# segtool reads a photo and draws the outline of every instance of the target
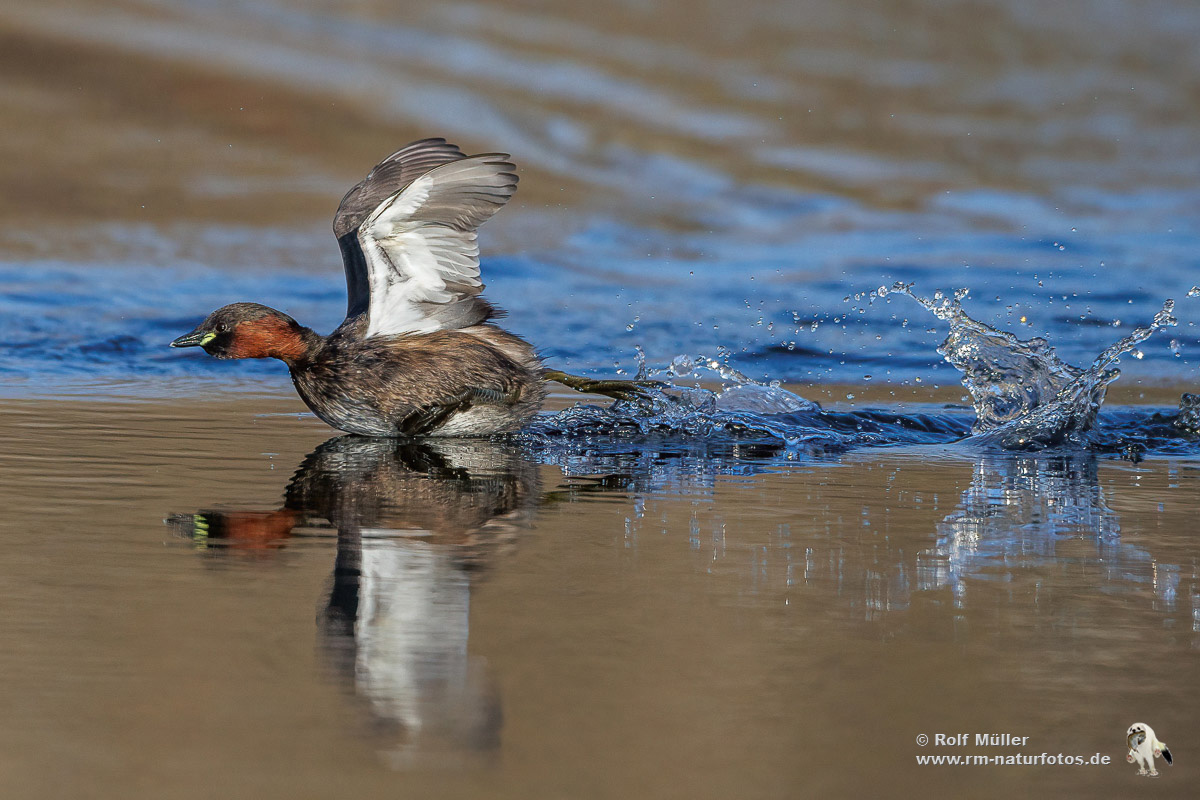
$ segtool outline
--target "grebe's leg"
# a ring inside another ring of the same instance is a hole
[[[432,404],[416,409],[403,418],[397,425],[398,432],[408,436],[418,436],[426,433],[440,426],[451,416],[457,412],[466,410],[472,406],[471,392],[467,391],[443,403]]]
[[[557,382],[582,393],[597,394],[620,400],[633,401],[654,399],[655,395],[650,389],[662,389],[666,386],[663,382],[648,380],[597,380],[569,374],[558,370],[546,370],[543,374],[544,380]]]

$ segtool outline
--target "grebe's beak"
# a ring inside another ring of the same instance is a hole
[[[194,331],[176,339],[170,343],[170,347],[191,347],[202,346],[216,338],[216,333],[209,331]]]

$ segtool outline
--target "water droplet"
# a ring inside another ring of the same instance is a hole
[[[673,374],[681,377],[689,375],[693,370],[694,366],[692,360],[687,355],[678,355],[672,361],[669,370]]]

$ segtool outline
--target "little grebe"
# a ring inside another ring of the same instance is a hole
[[[326,423],[352,433],[381,436],[432,434],[446,436],[483,435],[516,429],[538,411],[545,396],[544,379],[561,376],[577,388],[604,385],[560,373],[545,373],[531,344],[489,322],[501,313],[482,297],[476,230],[515,193],[518,179],[507,154],[466,155],[456,146],[438,138],[413,142],[382,161],[343,197],[332,224],[341,249],[348,285],[347,319],[328,336],[321,336],[280,311],[254,303],[235,303],[214,311],[195,330],[171,342],[172,347],[200,347],[215,358],[278,358],[287,364],[300,398]]]

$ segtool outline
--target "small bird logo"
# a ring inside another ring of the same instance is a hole
[[[1139,764],[1139,775],[1155,777],[1159,774],[1155,768],[1154,759],[1158,757],[1163,757],[1168,765],[1173,764],[1172,754],[1166,744],[1158,740],[1153,729],[1144,723],[1136,722],[1127,729],[1127,743],[1128,747],[1127,762]]]

